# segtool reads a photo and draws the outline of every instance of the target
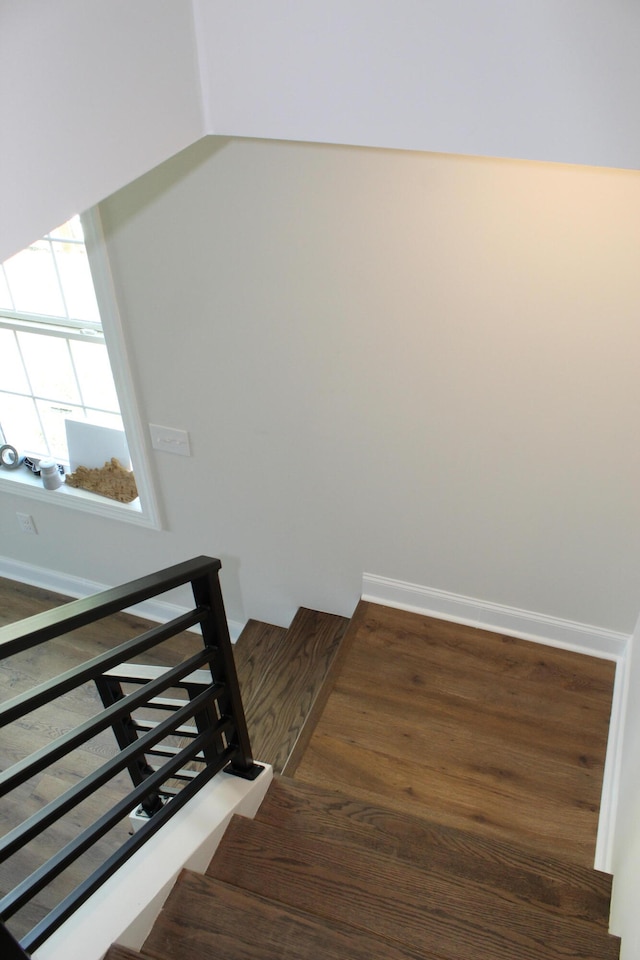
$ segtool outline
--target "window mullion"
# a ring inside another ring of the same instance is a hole
[[[23,353],[17,331],[14,330],[13,332],[18,352],[24,373],[26,378],[30,393],[32,397],[35,395],[33,385]]]
[[[30,392],[30,398],[32,402],[43,438],[46,445],[48,456],[51,451],[45,426],[42,420],[31,378],[29,374],[28,366],[24,357],[17,331],[14,331],[14,335],[18,352],[22,365]]]

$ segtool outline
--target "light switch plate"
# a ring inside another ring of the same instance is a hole
[[[187,431],[153,424],[149,424],[152,446],[154,449],[166,452],[187,457],[191,457],[189,438]]]

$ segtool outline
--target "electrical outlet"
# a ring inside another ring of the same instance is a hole
[[[37,534],[38,532],[32,516],[28,514],[18,512],[16,515],[20,528],[24,534]]]

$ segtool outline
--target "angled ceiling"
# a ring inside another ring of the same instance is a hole
[[[94,204],[206,134],[315,141],[451,153],[522,158],[636,169],[640,155],[640,132],[634,101],[640,78],[640,8],[627,0],[509,0],[377,0],[311,0],[302,4],[287,0],[180,0],[159,6],[155,0],[60,0],[54,5],[34,0],[4,0],[0,9],[0,112],[3,148],[0,152],[0,256],[2,260],[74,213]]]

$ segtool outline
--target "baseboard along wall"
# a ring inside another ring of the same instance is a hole
[[[364,573],[363,578],[362,599],[468,625],[598,657],[615,660],[625,655],[630,635],[529,611],[476,599],[440,590]]]

